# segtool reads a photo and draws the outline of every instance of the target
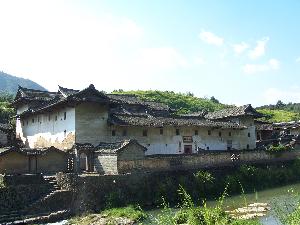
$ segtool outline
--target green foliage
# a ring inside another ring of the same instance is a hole
[[[214,111],[222,109],[228,107],[228,105],[221,104],[218,100],[213,97],[211,99],[194,97],[193,93],[176,93],[172,91],[151,91],[153,90],[143,91],[140,90],[136,91],[130,91],[116,90],[111,93],[120,94],[133,94],[144,100],[154,101],[166,104],[170,107],[178,112],[178,114],[183,114],[201,111],[203,110],[208,111]]]
[[[209,183],[213,183],[214,179],[215,179],[212,174],[207,171],[200,171],[202,170],[199,171],[194,174],[195,178],[198,181],[196,182]]]
[[[284,224],[289,225],[299,225],[300,223],[300,205],[298,205],[298,206],[292,213],[287,216],[287,218],[285,218],[284,223]]]
[[[180,224],[199,225],[256,225],[260,224],[258,221],[254,220],[249,221],[245,220],[240,220],[231,218],[223,209],[223,201],[227,194],[227,186],[220,199],[219,197],[218,204],[214,207],[208,207],[204,201],[203,207],[198,207],[193,201],[191,195],[188,194],[184,188],[180,187],[178,192],[182,199],[182,203],[179,206],[180,210],[175,213],[164,200],[164,208],[162,212],[157,217],[154,224],[161,225],[161,224],[172,225]]]
[[[10,105],[13,99],[13,96],[9,94],[5,93],[0,93],[0,123],[7,123],[9,122],[11,117],[15,114],[14,110]]]
[[[286,109],[258,109],[257,111],[266,115],[265,119],[263,120],[270,122],[284,122],[295,121],[300,120],[300,111],[296,112],[294,111],[290,111]]]
[[[131,206],[133,205],[121,208],[113,208],[102,211],[101,214],[102,215],[106,217],[125,217],[134,221],[140,221],[145,219],[146,217],[147,219],[147,214],[138,206]]]
[[[284,152],[289,151],[292,149],[288,147],[280,144],[277,146],[271,145],[267,150],[267,152],[272,153],[280,153]]]
[[[120,217],[129,219],[135,222],[141,221],[147,218],[147,214],[138,206],[128,206],[126,207],[118,208],[114,208],[105,210],[98,214],[88,214],[74,217],[70,219],[68,224],[84,225],[97,224],[97,223],[101,218],[105,218],[106,222],[106,224],[112,224],[110,225],[118,224],[118,223],[115,218],[120,218]]]

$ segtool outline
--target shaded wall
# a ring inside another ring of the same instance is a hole
[[[7,153],[0,156],[0,174],[14,174],[37,173],[53,173],[63,171],[67,171],[67,165],[68,155],[63,153],[54,151],[50,151],[44,154],[40,155],[27,155],[23,153],[16,151],[11,151]]]
[[[0,146],[3,145],[7,145],[8,141],[8,135],[2,131],[0,129]]]

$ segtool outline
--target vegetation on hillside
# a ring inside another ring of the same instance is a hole
[[[6,93],[2,92],[2,94],[0,91],[0,123],[8,123],[13,115],[14,115],[14,110],[10,105],[13,99],[13,95]]]
[[[208,98],[200,98],[196,97],[191,93],[176,93],[172,91],[151,91],[153,90],[143,91],[140,90],[136,91],[130,91],[116,90],[111,93],[118,94],[132,94],[138,96],[140,99],[154,101],[166,104],[171,108],[175,110],[180,114],[185,114],[195,112],[204,111],[202,110],[209,111],[214,111],[229,107],[228,105],[222,104],[214,97]]]
[[[263,120],[271,122],[283,122],[296,121],[300,120],[300,103],[291,103],[285,104],[281,101],[280,100],[274,105],[268,105],[262,106],[257,108],[258,111],[266,115],[266,116]]]
[[[278,109],[258,109],[259,112],[267,116],[261,120],[272,122],[283,122],[296,121],[300,120],[300,113],[290,111],[286,110]]]

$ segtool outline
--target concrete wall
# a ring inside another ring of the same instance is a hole
[[[0,147],[2,145],[6,145],[8,142],[8,138],[7,134],[0,130]]]
[[[107,120],[108,118],[107,107],[103,105],[95,103],[82,103],[76,107],[76,143],[90,143],[94,145],[98,145],[101,142],[107,141]]]
[[[55,147],[62,150],[71,148],[75,142],[75,109],[70,107],[66,107],[47,113],[42,113],[37,115],[31,116],[17,120],[16,126],[17,137],[21,138],[24,143],[27,147],[34,148],[38,148],[54,146]],[[66,112],[66,118],[63,117]]]

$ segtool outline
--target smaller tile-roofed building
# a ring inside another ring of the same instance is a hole
[[[205,118],[214,120],[227,118],[231,118],[245,116],[250,116],[256,118],[262,117],[263,115],[255,110],[251,105],[252,104],[247,104],[249,105],[246,105],[238,107],[232,107],[217,111],[213,112],[210,112],[205,115]]]
[[[146,148],[138,143],[136,140],[130,139],[129,140],[125,140],[111,143],[102,142],[98,144],[100,145],[95,146],[95,152],[98,153],[102,153],[115,154],[123,150],[127,147],[134,144],[140,146],[145,152],[146,150]]]

